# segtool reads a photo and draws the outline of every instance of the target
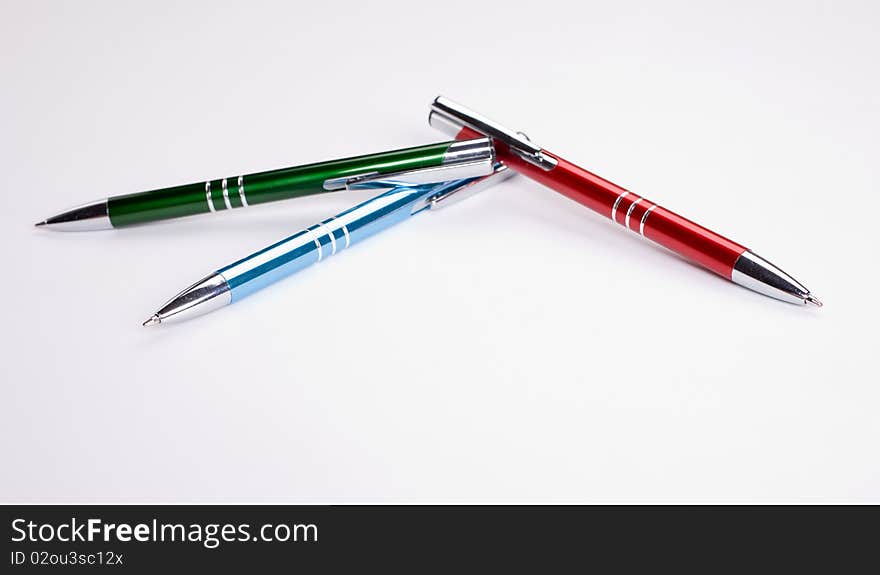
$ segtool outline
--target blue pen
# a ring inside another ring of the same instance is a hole
[[[335,254],[380,231],[427,209],[435,209],[471,195],[512,175],[505,166],[491,162],[480,166],[472,165],[467,171],[488,175],[432,184],[420,183],[427,176],[374,179],[370,176],[355,177],[346,182],[348,189],[391,189],[371,199],[295,234],[217,271],[194,284],[173,298],[142,325],[147,326],[192,317],[235,302],[276,281]],[[468,173],[459,168],[457,174]]]

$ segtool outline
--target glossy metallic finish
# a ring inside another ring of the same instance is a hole
[[[231,210],[232,208],[231,202],[229,196],[228,183],[227,178],[223,178],[222,183],[222,193],[224,201],[226,208]]]
[[[75,207],[37,223],[36,226],[41,227],[45,226],[50,229],[60,231],[88,231],[109,229],[113,227],[110,221],[107,200],[103,199]]]
[[[494,176],[475,179],[468,182],[460,186],[448,188],[446,191],[427,197],[424,201],[428,208],[432,210],[447,207],[468,198],[485,189],[509,178],[513,176],[514,172],[502,164],[497,164],[495,170]],[[414,214],[422,208],[418,202],[413,209]]]
[[[616,199],[612,207],[610,219],[614,222],[617,222],[616,218],[616,214],[619,206],[624,197],[625,197],[631,192],[627,191],[623,191]]]
[[[558,164],[554,158],[543,153],[541,147],[533,144],[525,134],[512,131],[464,106],[442,96],[438,96],[432,104],[429,116],[429,124],[448,133],[455,131],[451,135],[456,136],[464,126],[500,142],[524,160],[544,170],[552,170]]]
[[[113,228],[148,223],[166,219],[218,212],[242,207],[324,193],[329,191],[322,185],[328,180],[378,173],[391,174],[441,165],[457,154],[449,154],[450,145],[459,150],[468,150],[468,146],[451,142],[441,142],[432,144],[308,164],[225,178],[220,178],[110,197],[99,202],[106,202],[106,213]],[[69,223],[73,220],[82,219],[78,211],[73,217],[69,214],[63,219],[57,216],[50,219],[54,223]],[[96,229],[91,226],[66,225],[66,229]],[[49,229],[61,229],[61,226],[48,226],[47,222],[40,222]],[[482,134],[472,138],[486,138]],[[437,180],[445,181],[454,177]]]
[[[645,224],[650,214],[657,207],[656,203],[647,209],[643,214],[640,220],[639,232],[643,237],[645,234]]]
[[[428,121],[430,126],[436,129],[442,133],[450,137],[457,137],[462,130],[463,125],[459,122],[437,111],[436,114],[433,109],[429,113]]]
[[[396,187],[337,215],[312,226],[260,251],[250,255],[218,271],[228,280],[233,303],[280,279],[321,261],[388,227],[400,222],[429,205],[426,199],[448,193],[471,180],[439,184]],[[371,189],[376,182],[370,181],[355,185],[353,189]]]
[[[206,201],[209,208],[209,211],[213,213],[216,212],[216,209],[213,202],[212,197],[211,182],[206,180],[205,185],[205,189]]]
[[[507,178],[512,173],[505,167],[498,164],[496,172],[488,176],[429,185],[396,187],[337,215],[310,227],[221,269],[182,292],[144,323],[145,326],[165,322],[168,318],[190,317],[236,301],[284,277],[320,261],[372,235],[421,211],[443,205],[461,190],[468,195]],[[371,190],[374,182],[360,184]]]
[[[483,134],[495,140],[498,159],[510,168],[539,182],[601,214],[610,216],[612,220],[686,258],[696,262],[723,277],[757,291],[785,301],[822,305],[803,286],[764,260],[755,256],[743,246],[658,205],[531,143],[524,135],[514,133],[469,109],[440,96],[431,105],[429,124],[459,139],[473,138]],[[618,213],[624,214],[621,222],[617,220]]]
[[[632,214],[635,207],[643,198],[639,198],[630,204],[627,210],[625,217],[624,225],[626,228],[630,228],[630,219]]]
[[[387,189],[398,187],[415,187],[452,181],[475,178],[490,175],[493,171],[493,157],[488,156],[483,159],[464,161],[392,174],[373,174],[349,178],[345,183],[345,189],[352,190]]]
[[[484,161],[488,158],[493,166],[496,161],[494,146],[490,138],[486,137],[476,138],[477,139],[456,141],[450,145],[443,157],[442,164],[455,164],[465,162],[480,161]]]
[[[810,294],[809,290],[790,276],[771,263],[748,250],[741,254],[734,265],[731,280],[742,286],[771,297],[794,304],[811,304],[821,307],[821,302]]]
[[[165,304],[142,325],[147,326],[187,319],[229,304],[231,300],[230,286],[221,273],[214,273],[204,278],[181,292]]]
[[[451,144],[440,165],[387,173],[372,172],[331,179],[324,182],[324,189],[328,191],[361,189],[387,189],[404,186],[416,186],[485,176],[492,174],[495,161],[495,151],[490,139],[484,137]]]
[[[240,175],[237,179],[238,193],[243,207],[249,207],[246,197],[244,187],[244,176]]]

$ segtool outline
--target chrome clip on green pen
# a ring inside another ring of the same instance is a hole
[[[35,224],[52,230],[73,231],[108,229],[236,208],[346,189],[346,182],[358,177],[410,177],[415,185],[447,181],[453,178],[443,176],[444,167],[463,165],[485,156],[487,149],[495,153],[489,138],[447,142],[415,147],[219,179],[106,198],[76,207]]]

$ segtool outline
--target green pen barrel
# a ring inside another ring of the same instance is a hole
[[[389,173],[438,166],[443,163],[449,148],[456,142],[444,142],[435,144],[275,170],[141,192],[109,198],[107,204],[110,221],[114,228],[212,212],[334,191],[324,187],[325,181],[371,173]]]

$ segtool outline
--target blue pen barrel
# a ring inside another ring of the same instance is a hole
[[[420,202],[433,195],[440,186],[435,184],[415,187],[395,188],[326,220],[310,227],[219,270],[228,283],[233,302],[242,298],[282,278],[329,257],[378,232],[407,218],[419,209]]]
[[[173,319],[180,319],[215,309],[238,300],[284,277],[333,255],[370,236],[423,210],[447,205],[470,195],[509,176],[511,172],[501,165],[496,165],[492,175],[449,181],[444,183],[420,184],[403,178],[378,181],[347,182],[352,189],[384,189],[388,191],[248,256],[203,278],[174,297],[143,324],[153,325]]]

